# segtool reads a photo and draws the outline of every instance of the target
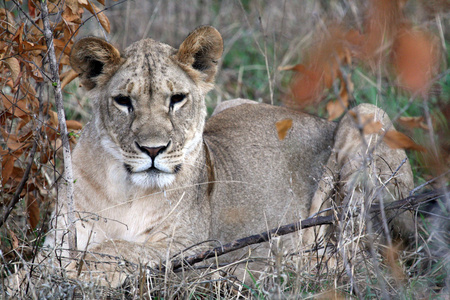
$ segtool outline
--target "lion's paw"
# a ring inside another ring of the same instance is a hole
[[[110,287],[115,288],[120,287],[124,282],[127,277],[127,275],[118,264],[113,262],[95,263],[87,263],[83,260],[81,261],[74,261],[69,264],[66,268],[66,276],[70,279],[75,281],[94,282],[99,285],[106,287]]]

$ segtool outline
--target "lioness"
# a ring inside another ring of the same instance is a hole
[[[114,275],[109,264],[95,265],[91,262],[109,260],[100,253],[154,266],[193,245],[208,240],[224,243],[285,224],[306,218],[320,209],[321,204],[335,184],[321,179],[326,166],[342,171],[339,185],[343,194],[349,190],[346,186],[367,156],[367,140],[374,143],[377,135],[363,136],[354,125],[353,118],[347,115],[339,125],[307,114],[264,104],[251,104],[238,100],[218,108],[215,115],[205,123],[206,111],[204,96],[212,88],[223,46],[221,35],[214,27],[204,26],[193,31],[177,49],[150,39],[138,41],[121,53],[105,40],[92,37],[82,39],[74,45],[70,59],[73,69],[79,73],[82,84],[90,93],[94,108],[93,119],[85,127],[73,154],[77,247],[84,262],[81,275],[93,269],[99,270],[112,285],[119,285],[124,277]],[[405,156],[404,150],[392,150],[381,142],[372,154],[374,163],[383,160],[375,169],[380,176],[390,176],[397,167],[402,166],[396,174],[396,194],[391,194],[392,200],[409,190],[412,184],[411,170],[408,162],[401,164]],[[67,208],[63,188],[52,226],[54,230],[46,239],[46,246],[67,248]],[[360,115],[373,115],[386,126],[392,126],[382,110],[365,104],[353,110]],[[279,140],[275,123],[285,119],[292,119],[292,125],[285,139]],[[285,238],[286,247],[294,248],[302,243],[298,235]],[[267,255],[268,246],[261,246],[254,255]],[[226,258],[230,260],[243,254],[239,252]],[[77,270],[77,266],[73,263],[67,268]],[[362,188],[352,184],[354,190]],[[196,252],[197,247],[187,252]]]

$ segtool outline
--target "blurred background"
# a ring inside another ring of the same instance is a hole
[[[168,44],[176,48],[192,30],[201,25],[212,25],[218,29],[224,40],[224,51],[216,81],[216,88],[208,94],[206,101],[210,114],[218,102],[235,98],[246,98],[261,102],[287,106],[338,121],[343,109],[336,114],[330,113],[330,102],[337,102],[345,96],[345,106],[351,107],[364,102],[376,104],[386,110],[397,126],[417,143],[433,150],[427,154],[415,151],[409,151],[417,181],[422,183],[445,171],[450,163],[450,141],[447,121],[450,117],[450,77],[449,72],[450,0],[381,0],[377,1],[337,0],[287,0],[283,1],[237,0],[138,1],[107,1],[104,12],[110,21],[111,34],[107,33],[96,19],[92,18],[83,25],[77,38],[89,35],[105,37],[118,48],[122,50],[132,43],[143,38],[151,38]],[[66,88],[71,98],[67,102],[69,117],[84,120],[89,116],[89,109],[83,92],[75,83]],[[315,77],[317,68],[321,73]]]
[[[121,50],[135,41],[149,37],[177,47],[192,30],[201,25],[212,25],[220,31],[224,40],[224,52],[217,78],[217,88],[209,94],[208,103],[211,107],[220,101],[239,97],[252,99],[260,102],[280,104],[291,91],[289,84],[293,74],[291,71],[280,71],[279,67],[301,63],[307,53],[322,34],[337,24],[363,32],[368,13],[374,4],[369,1],[339,0],[296,0],[274,1],[250,0],[243,1],[229,0],[222,1],[212,0],[164,1],[160,0],[152,1],[127,1],[107,2],[105,13],[111,24],[111,34],[107,34],[99,23],[93,17],[80,30],[80,36],[92,35],[105,37]],[[402,12],[407,20],[416,26],[428,29],[440,39],[440,46],[443,51],[450,35],[448,12],[450,2],[445,0],[422,1],[412,0],[410,1],[390,1],[402,7]],[[369,75],[385,75],[386,65],[381,65]],[[385,11],[386,16],[392,14],[392,18],[399,18],[393,11]],[[446,58],[440,56],[441,62],[445,62]],[[359,86],[359,90],[363,89],[367,86]]]

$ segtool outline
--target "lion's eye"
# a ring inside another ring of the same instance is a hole
[[[114,96],[114,101],[118,104],[122,106],[123,106],[127,107],[130,112],[133,109],[132,104],[130,97],[120,95],[115,97]]]
[[[170,106],[172,109],[174,105],[181,102],[185,99],[186,99],[186,94],[174,94],[176,95],[172,95],[170,99]]]

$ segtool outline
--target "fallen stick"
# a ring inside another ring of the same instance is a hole
[[[258,234],[253,235],[236,240],[221,246],[198,253],[187,257],[183,259],[178,259],[172,260],[170,264],[164,264],[169,266],[174,271],[185,266],[191,266],[197,263],[212,257],[217,257],[236,250],[241,249],[247,246],[269,241],[272,237],[281,236],[311,227],[322,225],[331,225],[337,220],[341,219],[342,214],[335,214],[337,215],[323,216],[317,216],[293,223],[281,226],[277,228]],[[385,204],[383,210],[403,209],[405,210],[412,209],[421,203],[439,198],[447,192],[443,190],[433,190],[433,191],[417,195],[407,197],[407,198]],[[373,204],[369,210],[370,213],[380,212],[381,209],[379,204]],[[351,217],[356,217],[361,212],[357,211],[352,213]]]

